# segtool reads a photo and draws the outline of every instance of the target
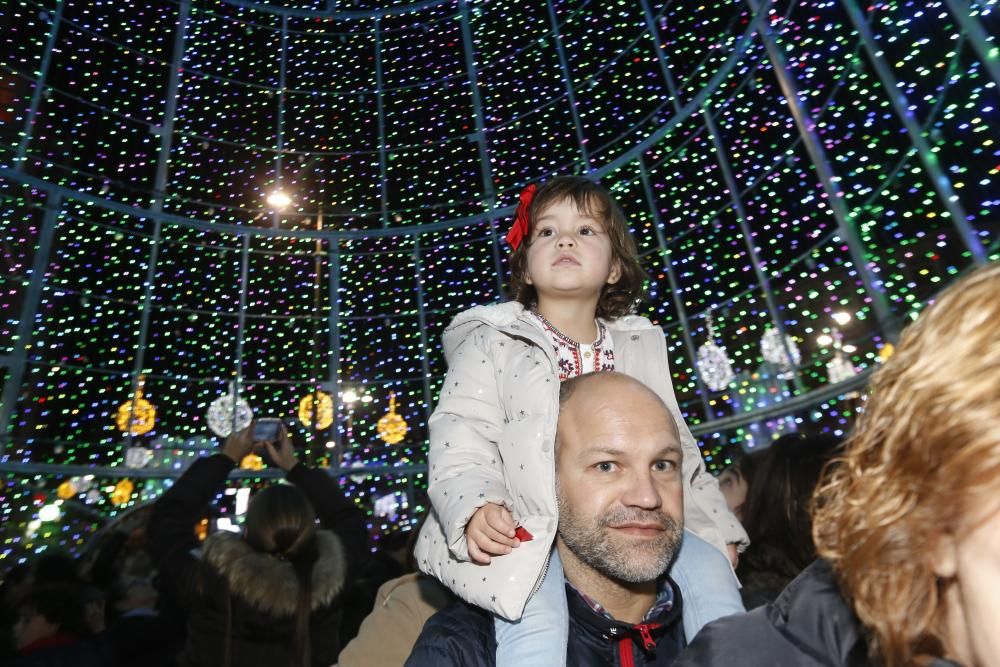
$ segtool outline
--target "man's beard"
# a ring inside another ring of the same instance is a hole
[[[609,578],[626,583],[641,583],[655,580],[666,571],[680,547],[682,538],[682,530],[674,519],[660,512],[632,509],[621,507],[611,510],[594,519],[577,515],[560,500],[559,505],[559,535],[566,546],[580,561]],[[663,532],[655,538],[639,539],[616,533],[611,527],[630,523],[654,524],[663,528]]]

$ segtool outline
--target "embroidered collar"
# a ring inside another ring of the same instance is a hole
[[[532,309],[531,314],[538,319],[551,341],[557,358],[560,382],[590,372],[615,371],[614,355],[612,340],[604,323],[599,320],[595,320],[598,332],[597,339],[591,344],[582,344],[565,335],[536,310]]]

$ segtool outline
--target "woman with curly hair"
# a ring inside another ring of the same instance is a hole
[[[1000,263],[976,270],[949,288],[904,333],[895,355],[874,376],[870,399],[843,456],[828,468],[813,500],[813,533],[820,558],[794,580],[774,603],[744,615],[729,617],[706,626],[677,665],[926,665],[1000,666],[1000,465]]]

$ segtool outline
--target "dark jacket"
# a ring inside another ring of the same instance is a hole
[[[675,603],[671,609],[638,625],[614,621],[594,611],[571,586],[566,586],[569,612],[569,638],[567,648],[567,664],[575,667],[604,666],[630,667],[635,666],[664,667],[672,664],[685,645],[680,621],[681,597],[676,585],[670,582],[673,587]],[[491,667],[495,665],[496,647],[493,616],[483,610],[464,602],[459,602],[429,618],[405,667]]]
[[[150,550],[160,571],[159,578],[163,595],[171,595],[187,613],[188,638],[179,658],[179,665],[222,665],[228,616],[232,619],[231,665],[287,665],[299,584],[290,563],[253,549],[238,536],[220,531],[206,539],[201,560],[191,553],[197,545],[193,530],[208,503],[224,489],[226,477],[235,464],[222,454],[197,460],[157,502],[149,522],[148,537]],[[335,481],[323,471],[311,469],[300,463],[287,473],[287,479],[299,487],[313,505],[324,529],[316,532],[320,556],[313,569],[312,580],[311,652],[313,665],[329,665],[335,662],[340,648],[338,632],[341,595],[351,569],[355,568],[367,543],[362,512],[342,494]]]
[[[746,613],[721,618],[705,626],[676,663],[677,667],[781,666],[810,667],[865,667],[870,664],[862,626],[840,592],[828,563],[819,559],[803,571],[772,603]]]
[[[29,646],[24,648],[20,656],[8,662],[4,662],[5,667],[97,667],[105,663],[93,641],[78,639],[69,635],[60,634],[36,642]]]

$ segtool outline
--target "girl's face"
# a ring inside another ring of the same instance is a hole
[[[614,259],[610,238],[601,222],[581,211],[571,199],[565,199],[551,205],[538,214],[527,252],[527,282],[535,287],[538,293],[539,308],[544,310],[544,304],[564,300],[593,301],[595,309],[603,287],[618,280],[620,271]]]

